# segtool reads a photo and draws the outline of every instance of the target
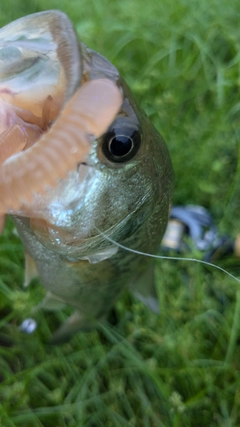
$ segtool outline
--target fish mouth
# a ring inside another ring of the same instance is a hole
[[[0,30],[0,63],[4,63],[0,76],[0,114],[7,111],[5,125],[0,131],[0,215],[7,213],[16,214],[25,206],[30,207],[36,194],[45,194],[47,188],[56,186],[60,180],[66,176],[68,172],[75,169],[77,164],[84,161],[91,148],[93,140],[101,136],[112,122],[119,110],[122,103],[122,96],[115,82],[107,78],[93,78],[85,72],[86,54],[78,42],[72,24],[65,14],[55,11],[33,14],[14,22]],[[15,69],[15,77],[6,78],[7,70]],[[48,73],[53,68],[56,73]],[[33,79],[33,74],[37,76],[36,80]]]

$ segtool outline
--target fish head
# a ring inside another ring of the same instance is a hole
[[[145,246],[145,250],[153,251],[163,235],[168,216],[172,183],[172,170],[171,163],[165,143],[145,114],[138,106],[131,92],[113,65],[101,55],[87,48],[83,43],[78,41],[67,17],[59,11],[49,11],[23,18],[1,30],[0,39],[0,59],[4,64],[0,78],[0,94],[2,99],[13,104],[18,108],[28,108],[36,115],[40,115],[43,102],[49,92],[53,97],[55,103],[50,121],[58,120],[57,115],[79,86],[89,81],[106,78],[115,82],[123,94],[123,102],[119,112],[105,133],[98,138],[92,136],[90,150],[84,161],[77,164],[74,170],[70,170],[64,178],[58,180],[57,185],[53,186],[49,185],[43,194],[36,191],[30,203],[24,202],[18,210],[9,210],[10,214],[27,218],[33,234],[45,246],[71,260],[88,259],[102,259],[115,253],[118,248],[117,243],[141,248],[136,241],[136,231],[144,228],[147,240],[156,241],[153,250],[151,245]],[[9,76],[10,69],[15,71]]]

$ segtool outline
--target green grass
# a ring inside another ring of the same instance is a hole
[[[51,328],[66,314],[37,313],[39,328],[32,336],[23,335],[18,328],[22,320],[30,315],[32,306],[40,300],[43,292],[37,282],[26,290],[21,287],[23,279],[23,250],[20,242],[13,232],[11,220],[0,239],[0,426],[51,427],[97,426],[106,427],[194,427],[240,427],[240,285],[219,271],[188,262],[156,261],[156,272],[162,313],[158,318],[126,293],[116,305],[117,325],[100,325],[98,330],[87,334],[78,334],[69,343],[59,347],[52,347],[47,344]],[[232,0],[175,1],[171,0],[122,0],[118,2],[107,0],[86,1],[40,0],[20,2],[10,0],[0,5],[0,24],[2,25],[27,14],[48,9],[60,9],[66,12],[73,21],[79,35],[86,44],[106,56],[117,66],[135,94],[137,99],[167,141],[175,171],[175,186],[174,203],[184,204],[191,203],[203,205],[211,211],[221,231],[234,236],[239,232],[239,187],[240,178],[238,160],[240,125],[240,61],[239,2]],[[220,264],[237,275],[240,267],[233,258]]]

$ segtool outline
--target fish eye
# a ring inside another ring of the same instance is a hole
[[[113,162],[120,163],[126,162],[133,158],[136,154],[140,146],[141,142],[141,135],[138,129],[120,128],[122,129],[113,129],[105,134],[103,138],[102,150],[104,154],[107,159]]]

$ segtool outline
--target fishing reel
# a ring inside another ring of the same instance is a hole
[[[235,240],[226,235],[220,235],[212,218],[207,209],[201,206],[195,205],[188,205],[186,206],[174,206],[171,210],[166,231],[163,238],[161,247],[165,251],[175,252],[181,254],[187,251],[190,251],[192,247],[204,253],[203,260],[208,262],[212,262],[227,256],[233,255],[236,257],[240,257],[240,237],[238,236]]]

